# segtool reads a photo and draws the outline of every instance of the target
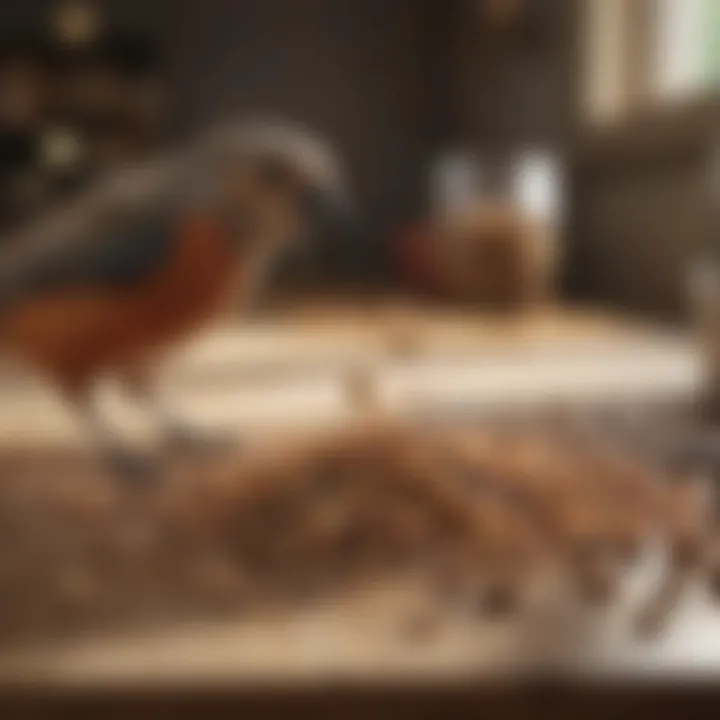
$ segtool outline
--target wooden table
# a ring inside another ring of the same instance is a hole
[[[512,321],[412,311],[402,308],[335,312],[307,311],[237,327],[224,327],[200,339],[175,361],[164,386],[187,412],[211,424],[225,424],[246,433],[352,421],[356,413],[348,404],[344,386],[348,373],[367,368],[376,376],[382,405],[390,412],[411,415],[450,409],[464,403],[478,408],[604,398],[688,398],[699,390],[700,368],[695,348],[684,338],[614,318],[586,312],[548,312]],[[434,685],[440,697],[470,700],[468,682],[503,677],[525,666],[528,650],[525,630],[489,628],[448,620],[432,638],[416,643],[396,631],[397,614],[378,612],[377,597],[370,602],[340,602],[333,608],[245,624],[183,628],[155,636],[96,639],[63,647],[43,648],[1,658],[0,681],[6,690],[82,694],[102,687],[108,698],[135,698],[138,688],[175,698],[180,691],[254,696],[260,686],[270,693],[289,687],[307,699],[332,686],[353,694],[360,689],[412,688],[412,697]],[[690,594],[682,612],[664,639],[648,646],[628,640],[617,613],[581,624],[593,637],[583,645],[591,677],[671,678],[685,680],[720,674],[720,619],[703,596]],[[37,446],[83,441],[69,418],[42,387],[29,380],[10,388],[0,410],[0,435],[4,442]],[[127,428],[143,434],[142,424],[132,419]]]

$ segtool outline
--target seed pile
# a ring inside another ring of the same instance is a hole
[[[249,613],[273,604],[288,607],[334,599],[368,584],[407,574],[419,579],[439,601],[461,599],[477,613],[521,611],[528,587],[542,577],[558,577],[580,600],[611,601],[624,567],[637,558],[650,538],[661,535],[670,547],[673,571],[712,562],[713,530],[704,483],[655,470],[627,453],[546,429],[418,429],[374,426],[340,432],[308,442],[190,472],[155,489],[128,491],[92,476],[57,478],[56,463],[24,474],[21,462],[11,474],[6,467],[0,487],[0,642],[121,628],[128,625]]]

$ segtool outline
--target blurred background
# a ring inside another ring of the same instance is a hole
[[[311,0],[300,7],[290,1],[181,3],[149,2],[6,2],[0,12],[2,31],[2,124],[3,223],[6,228],[85,182],[107,165],[137,158],[230,116],[268,116],[297,122],[323,138],[342,154],[367,226],[351,243],[337,239],[318,250],[322,285],[338,285],[359,277],[365,285],[415,283],[420,251],[401,240],[439,204],[463,192],[456,159],[464,156],[481,169],[483,192],[512,197],[512,164],[525,152],[549,153],[562,167],[567,184],[558,278],[563,296],[595,300],[665,317],[679,316],[684,302],[683,263],[707,239],[708,163],[714,143],[715,110],[712,99],[719,72],[715,36],[717,10],[712,0],[668,1],[456,0],[449,2],[338,2]]]
[[[148,160],[228,118],[269,118],[293,122],[322,141],[344,169],[358,214],[355,232],[339,236],[317,228],[307,254],[290,262],[267,288],[256,313],[238,312],[193,342],[170,367],[164,385],[189,415],[249,433],[333,425],[374,408],[408,417],[550,406],[559,401],[586,407],[611,400],[633,408],[656,402],[691,403],[720,395],[719,295],[713,258],[720,228],[720,1],[708,0],[25,0],[0,3],[0,242],[11,246],[25,224],[125,166]],[[48,458],[43,478],[57,471],[55,449],[78,439],[75,424],[40,385],[15,368],[4,370],[0,430],[7,453],[29,445]],[[683,658],[714,642],[717,619],[680,631],[666,657]],[[699,265],[708,276],[700,294],[690,271]]]

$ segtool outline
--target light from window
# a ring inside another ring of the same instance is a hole
[[[594,121],[605,121],[624,116],[645,104],[679,100],[720,89],[720,0],[586,0],[584,41],[587,61],[583,100],[588,117]]]
[[[651,87],[654,95],[661,98],[673,98],[697,91],[702,85],[703,57],[703,45],[702,40],[704,15],[706,0],[654,0],[655,10],[655,21],[654,56],[651,65],[652,78]]]

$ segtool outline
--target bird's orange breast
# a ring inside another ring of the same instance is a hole
[[[23,357],[63,382],[82,382],[89,376],[106,368],[135,363],[199,327],[219,309],[233,286],[240,268],[231,246],[208,218],[195,216],[180,223],[173,252],[155,273],[138,283],[121,288],[77,289],[30,300],[9,314],[2,329],[2,342]]]

